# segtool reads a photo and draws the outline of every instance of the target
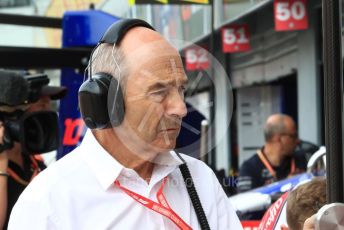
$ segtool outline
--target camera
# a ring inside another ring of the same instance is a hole
[[[0,91],[0,120],[3,124],[4,130],[3,144],[0,148],[0,153],[7,149],[11,149],[15,142],[20,142],[23,154],[33,154],[49,152],[58,148],[59,144],[59,138],[58,117],[56,112],[50,111],[28,112],[25,111],[31,104],[39,100],[42,87],[49,83],[49,78],[44,74],[30,75],[24,76],[12,71],[6,71],[0,70],[0,88],[5,90]]]

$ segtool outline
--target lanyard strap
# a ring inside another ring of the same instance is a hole
[[[257,153],[260,159],[264,165],[268,170],[275,180],[276,178],[277,180],[277,176],[275,171],[270,164],[266,158],[261,150],[257,150]],[[291,167],[290,171],[288,175],[288,177],[292,176],[295,172],[296,169],[295,164],[295,160],[294,157],[291,161]]]
[[[31,163],[31,167],[33,170],[33,172],[30,181],[27,181],[23,179],[16,173],[10,168],[8,166],[7,171],[7,172],[9,175],[11,177],[19,183],[25,186],[27,186],[31,180],[33,180],[34,177],[38,175],[39,171],[38,163],[37,162],[33,156],[30,156]]]
[[[115,185],[136,201],[148,208],[168,218],[173,222],[182,230],[192,230],[192,228],[179,217],[170,207],[162,191],[166,183],[167,177],[165,177],[157,193],[157,198],[159,203],[158,203],[136,193],[128,189],[121,186],[118,180],[114,181]]]

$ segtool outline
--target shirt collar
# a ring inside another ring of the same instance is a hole
[[[167,153],[163,154],[159,154],[154,160],[155,165],[154,168],[151,179],[150,184],[151,188],[152,187],[157,183],[174,171],[179,165],[183,163],[178,157],[175,151],[170,151]]]
[[[98,142],[90,130],[87,131],[80,146],[83,157],[87,163],[91,168],[104,190],[107,190],[111,186],[121,173],[125,167],[109,154]],[[183,163],[178,157],[174,151],[170,151],[164,154],[160,154],[154,159],[155,167],[153,173],[152,178],[159,180],[166,176],[173,171],[178,166]],[[157,178],[155,174],[159,175]]]
[[[91,168],[104,190],[108,189],[112,185],[119,175],[124,167],[107,152],[98,142],[90,130],[87,131],[80,146],[82,151],[82,155],[87,163]]]

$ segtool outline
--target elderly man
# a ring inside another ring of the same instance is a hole
[[[294,155],[294,151],[299,141],[296,126],[294,120],[289,116],[281,114],[274,114],[268,118],[264,128],[265,144],[257,153],[243,163],[240,169],[238,181],[238,189],[240,193],[257,187],[263,186],[288,177],[306,170],[307,163],[304,156]]]
[[[125,112],[123,120],[118,124],[99,129],[88,130],[80,147],[42,172],[24,192],[15,206],[10,219],[9,229],[172,229],[200,229],[200,224],[187,190],[188,183],[185,183],[178,166],[183,163],[173,150],[180,130],[182,117],[187,113],[183,95],[187,81],[179,54],[164,38],[152,29],[140,26],[132,26],[116,44],[101,44],[95,52],[97,57],[91,63],[93,69],[91,74],[106,73],[117,79],[123,91]],[[242,229],[241,224],[214,174],[206,165],[199,161],[181,154],[189,168],[207,220],[211,229]],[[109,94],[109,99],[118,97],[118,86],[115,94]],[[84,116],[86,123],[93,124]]]

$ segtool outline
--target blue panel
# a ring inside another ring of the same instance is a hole
[[[68,93],[60,102],[60,107],[59,118],[62,144],[57,153],[57,159],[59,159],[71,151],[80,144],[86,130],[85,124],[80,116],[80,112],[78,110],[78,92],[79,88],[83,81],[83,74],[76,73],[73,69],[67,68],[63,68],[61,74],[61,85],[68,87]]]
[[[111,15],[101,11],[95,10],[89,10],[85,11],[68,11],[64,14],[63,19],[63,47],[71,47],[90,46],[94,46],[99,40],[108,27],[113,23],[119,19],[118,17]]]
[[[198,111],[190,104],[186,102],[187,109],[188,113],[187,114],[183,119],[183,123],[188,125],[188,127],[186,127],[182,125],[180,133],[177,139],[176,148],[176,150],[180,152],[196,158],[199,159],[200,157],[200,148],[201,126],[201,122],[206,119],[205,116]],[[190,127],[191,125],[192,129],[190,129],[189,125]]]
[[[60,103],[60,109],[59,114],[61,135],[62,145],[59,149],[57,155],[57,159],[59,159],[71,151],[77,146],[79,145],[84,135],[86,128],[78,110],[78,90],[83,81],[83,69],[81,73],[76,73],[74,69],[64,68],[61,73],[61,85],[68,87],[68,94]],[[103,34],[111,24],[118,20],[119,18],[97,10],[90,10],[86,11],[72,11],[64,13],[63,22],[63,47],[93,47],[96,45]]]

